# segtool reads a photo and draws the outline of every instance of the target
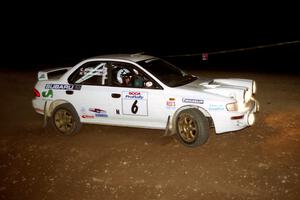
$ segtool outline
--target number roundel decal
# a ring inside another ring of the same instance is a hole
[[[148,94],[149,93],[136,90],[134,91],[123,91],[122,94],[122,113],[125,115],[131,115],[144,116],[148,116]]]

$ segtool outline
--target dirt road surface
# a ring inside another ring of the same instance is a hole
[[[240,131],[216,136],[211,128],[208,142],[203,146],[196,148],[188,148],[180,144],[175,137],[163,137],[164,131],[156,130],[90,125],[84,125],[79,135],[68,137],[62,136],[50,130],[44,130],[42,126],[43,118],[34,112],[31,103],[33,96],[32,89],[36,79],[36,72],[18,72],[6,70],[0,72],[1,93],[0,138],[0,199],[71,199],[75,200],[94,199],[181,199],[286,199],[300,199],[300,76],[284,75],[275,75],[248,73],[208,72],[194,72],[207,77],[235,77],[256,79],[258,86],[258,93],[257,98],[260,102],[261,111],[257,116],[257,123],[252,127]]]

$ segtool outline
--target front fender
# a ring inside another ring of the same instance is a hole
[[[171,116],[170,117],[170,122],[168,128],[170,132],[170,135],[174,135],[176,132],[176,121],[178,114],[182,111],[187,109],[191,109],[191,108],[199,110],[205,117],[211,117],[207,110],[206,110],[203,108],[199,106],[193,105],[187,105],[183,106],[176,110],[176,112]]]

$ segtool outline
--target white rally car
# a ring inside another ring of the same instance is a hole
[[[49,121],[61,134],[72,135],[79,131],[82,123],[160,129],[164,129],[166,135],[172,135],[176,133],[180,141],[184,144],[191,147],[203,144],[208,140],[208,127],[213,126],[217,134],[226,132],[239,130],[252,125],[255,121],[254,113],[258,111],[259,105],[253,96],[256,92],[256,82],[248,79],[207,79],[188,74],[171,64],[159,58],[140,54],[119,54],[94,57],[85,60],[70,68],[51,69],[38,72],[38,80],[34,89],[35,98],[31,101],[35,111],[44,115],[45,122]]]

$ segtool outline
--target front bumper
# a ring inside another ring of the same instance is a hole
[[[218,113],[220,114],[214,116],[213,118],[215,129],[215,130],[217,134],[227,132],[240,130],[249,126],[252,126],[255,122],[255,113],[259,112],[260,106],[259,108],[259,103],[256,99],[252,98],[245,106],[245,108],[241,111],[234,112]]]
[[[252,126],[255,122],[255,115],[253,115],[259,111],[259,104],[257,100],[253,99],[252,98],[249,102],[250,105],[246,108],[248,108],[245,112],[242,119],[237,121],[238,126]],[[233,117],[230,118],[233,120],[235,120],[231,118]]]

